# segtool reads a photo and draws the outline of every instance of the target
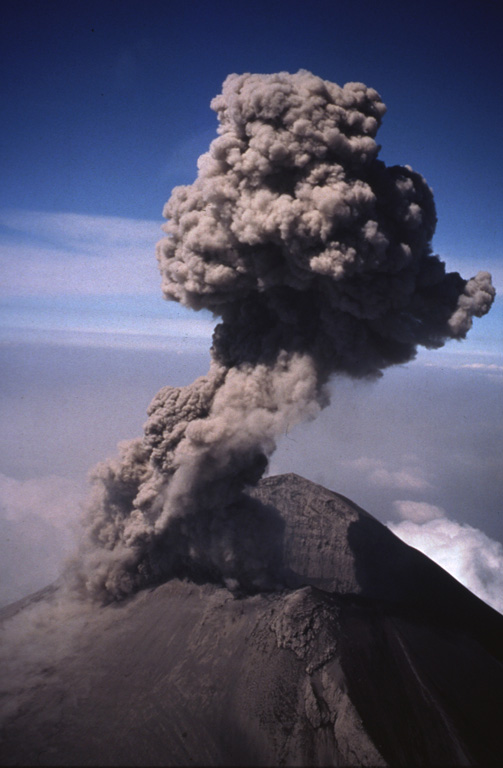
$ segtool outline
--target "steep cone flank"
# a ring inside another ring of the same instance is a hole
[[[503,619],[431,562],[398,540],[383,526],[349,500],[292,474],[261,481],[253,494],[261,503],[263,525],[277,537],[268,550],[276,556],[275,577],[283,576],[283,588],[237,597],[220,585],[175,579],[119,603],[101,607],[61,597],[63,589],[3,612],[6,677],[1,755],[2,764],[85,765],[501,765],[503,745],[499,720],[502,709],[503,673],[496,651],[502,648]]]
[[[476,620],[477,630],[490,643],[494,652],[503,654],[503,636],[497,632],[496,627],[501,627],[501,617],[477,598],[442,569],[418,551],[406,545],[371,515],[343,496],[292,473],[287,475],[269,477],[261,481],[251,495],[274,508],[284,523],[282,538],[282,559],[285,572],[283,578],[291,586],[312,585],[324,591],[359,596],[396,604],[394,610],[413,608],[424,612],[431,617],[440,617],[464,625],[466,610]]]

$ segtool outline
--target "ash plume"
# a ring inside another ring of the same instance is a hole
[[[407,166],[388,167],[378,158],[379,146],[374,139],[386,109],[377,91],[357,82],[340,87],[302,70],[296,73],[230,75],[211,105],[219,120],[218,136],[198,162],[198,175],[193,184],[175,188],[164,209],[166,237],[156,247],[165,297],[197,310],[208,309],[221,320],[214,331],[210,372],[185,388],[163,388],[151,403],[143,437],[120,445],[120,456],[97,466],[85,521],[86,537],[73,572],[78,588],[103,600],[119,599],[139,587],[176,574],[208,575],[232,585],[259,588],[275,583],[274,548],[261,525],[262,510],[243,495],[243,488],[259,480],[280,435],[301,421],[312,418],[328,403],[327,382],[333,374],[375,378],[388,366],[413,360],[418,346],[439,348],[449,339],[464,339],[473,319],[487,313],[496,294],[486,271],[467,280],[447,270],[430,246],[437,218],[432,194],[423,177]]]

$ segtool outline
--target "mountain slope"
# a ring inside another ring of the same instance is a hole
[[[12,677],[6,676],[7,704],[1,748],[1,764],[84,765],[440,765],[501,764],[503,748],[499,719],[503,703],[502,618],[421,554],[406,546],[372,517],[344,498],[292,474],[262,480],[252,495],[283,525],[274,548],[286,588],[237,598],[221,586],[176,579],[105,608],[67,606],[57,592],[3,612],[7,638],[15,638],[18,627],[29,627],[33,635],[11,656]]]
[[[447,621],[461,628],[467,627],[499,660],[503,662],[503,618],[428,558],[396,537],[388,528],[347,498],[294,474],[288,474],[263,479],[251,495],[274,508],[284,522],[282,538],[282,555],[285,572],[283,578],[292,586],[311,585],[328,592],[359,596],[383,601],[398,610],[419,612],[425,619]]]

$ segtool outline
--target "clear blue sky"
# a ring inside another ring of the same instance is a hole
[[[502,165],[501,128],[503,113],[501,86],[503,8],[490,0],[439,0],[419,3],[336,0],[245,2],[225,1],[88,0],[84,3],[55,0],[4,0],[2,7],[2,172],[4,183],[0,202],[3,206],[156,219],[172,184],[192,180],[195,156],[206,147],[217,123],[208,105],[228,73],[248,71],[267,72],[305,68],[336,83],[359,80],[378,89],[390,110],[380,134],[385,161],[417,165],[439,194],[441,207],[459,217],[463,228],[475,223],[494,232],[501,204],[499,179]],[[477,190],[477,195],[465,197],[467,189]]]

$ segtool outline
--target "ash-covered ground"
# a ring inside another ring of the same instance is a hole
[[[240,594],[207,579],[177,578],[140,591],[127,600],[102,606],[67,594],[61,585],[3,610],[2,758],[2,764],[86,765],[499,765],[503,756],[501,731],[503,618],[472,595],[432,562],[400,541],[379,522],[345,498],[292,474],[262,480],[252,496],[263,505],[264,518],[274,518],[274,543],[276,587]]]

